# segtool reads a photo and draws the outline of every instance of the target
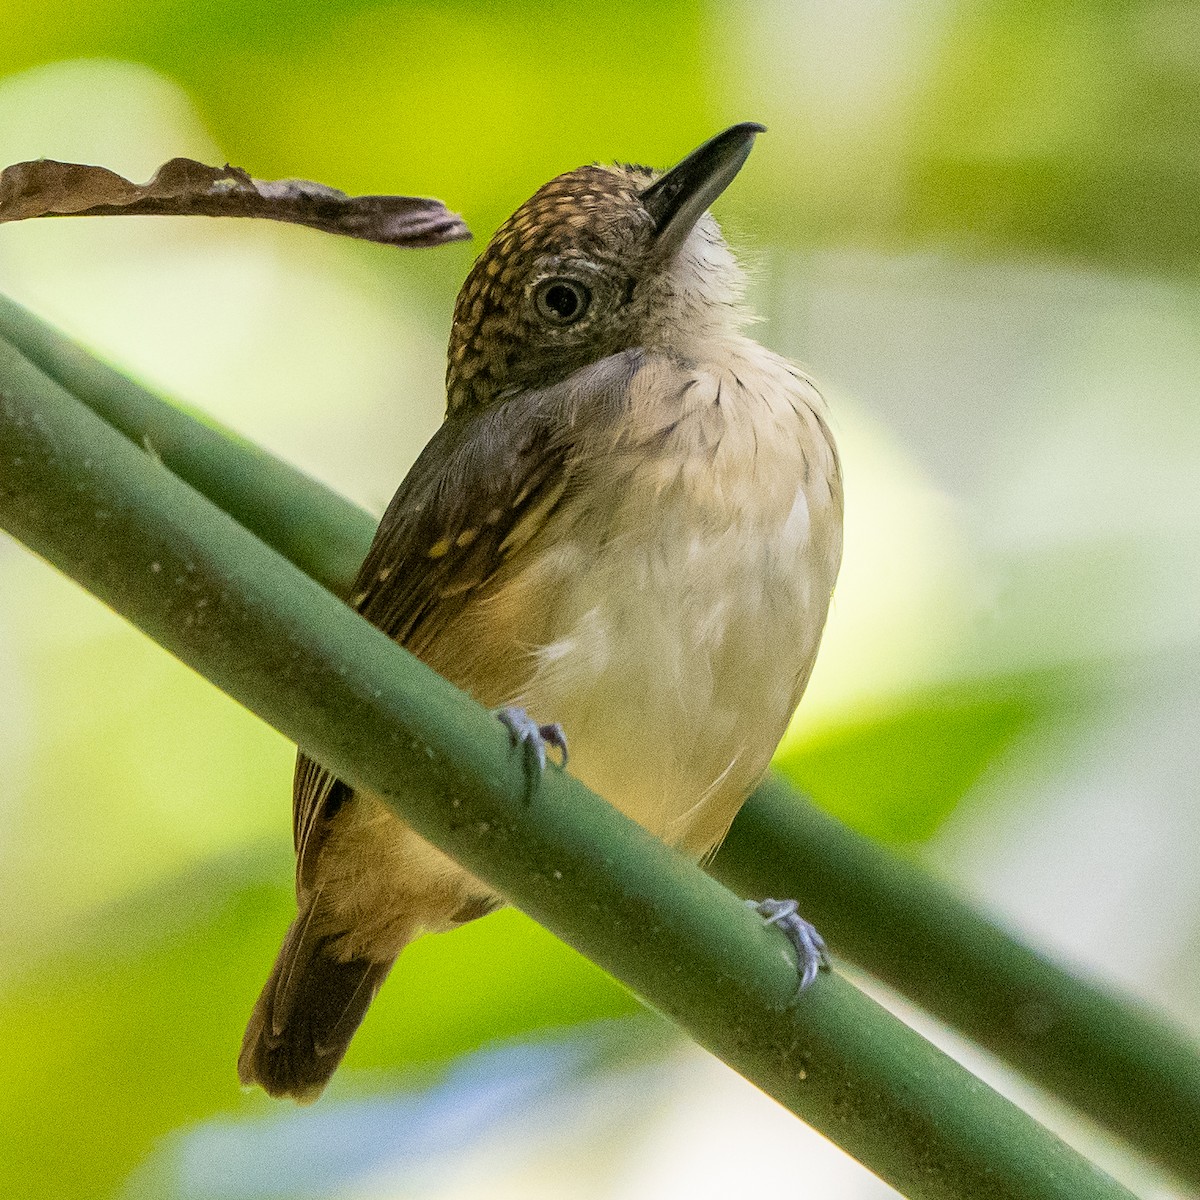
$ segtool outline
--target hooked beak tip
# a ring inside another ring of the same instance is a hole
[[[642,203],[654,222],[656,243],[665,254],[677,249],[703,213],[728,186],[746,161],[757,135],[765,130],[765,126],[756,122],[743,122],[732,126],[707,141],[647,187],[641,194]]]

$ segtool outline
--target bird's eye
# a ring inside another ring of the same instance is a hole
[[[535,304],[540,315],[550,323],[559,326],[566,326],[581,320],[591,304],[591,293],[585,286],[577,281],[565,278],[554,278],[541,282],[535,294]]]

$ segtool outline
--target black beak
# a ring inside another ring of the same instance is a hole
[[[703,213],[731,182],[747,159],[757,134],[765,131],[765,126],[752,122],[745,122],[733,126],[706,142],[650,185],[641,194],[641,201],[655,223],[656,256],[668,257],[678,249]]]

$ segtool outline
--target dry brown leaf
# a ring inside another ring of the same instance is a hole
[[[419,247],[466,239],[471,236],[463,220],[437,200],[404,196],[374,195],[351,197],[336,189],[304,180],[259,181],[237,167],[214,168],[186,158],[174,158],[161,167],[150,182],[140,186],[105,168],[44,159],[16,164],[0,171],[0,223],[47,216],[84,215],[191,215],[272,219],[389,245]]]

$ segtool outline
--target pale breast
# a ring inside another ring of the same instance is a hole
[[[747,794],[762,776],[812,670],[841,553],[841,489],[836,457],[815,389],[796,369],[749,342],[723,357],[724,370],[687,367],[667,359],[653,360],[634,378],[626,419],[589,458],[596,465],[558,513],[525,572],[514,575],[489,606],[527,612],[535,596],[556,598],[536,637],[522,649],[526,665],[519,690],[504,700],[528,707],[541,720],[561,721],[571,743],[571,768],[583,781],[657,835],[699,856],[717,844]]]
[[[632,381],[627,403],[608,428],[580,419],[590,441],[580,447],[583,470],[487,590],[452,622],[425,655],[430,664],[489,706],[520,704],[542,721],[561,721],[570,740],[570,769],[592,788],[650,831],[698,857],[712,850],[765,770],[812,670],[841,554],[841,482],[819,395],[801,373],[750,342],[726,346],[720,370],[683,366],[676,360],[650,358]],[[486,887],[406,827],[381,800],[359,795],[332,829],[320,876],[329,899],[321,914],[343,953],[391,956],[418,930],[446,928],[488,895]]]

